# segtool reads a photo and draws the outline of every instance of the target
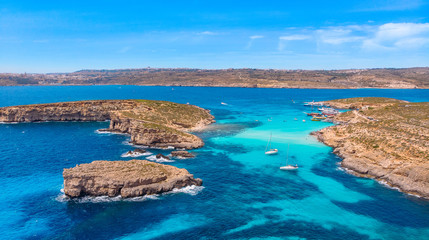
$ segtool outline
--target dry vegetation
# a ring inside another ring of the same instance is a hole
[[[354,110],[340,114],[334,118],[340,124],[322,130],[318,133],[321,140],[327,144],[334,147],[336,152],[344,158],[342,165],[358,173],[384,181],[407,192],[427,197],[429,198],[429,102],[411,103],[394,99],[382,98],[355,98],[330,101],[326,102],[333,107],[343,107],[348,106]]]
[[[118,84],[129,85],[174,86],[212,86],[245,87],[290,88],[363,88],[367,87],[376,88],[429,88],[429,68],[385,69],[341,70],[305,70],[241,69],[208,70],[200,69],[167,69],[146,68],[142,69],[104,70],[84,70],[72,73],[56,74],[0,74],[0,85],[49,85],[53,84],[66,85]]]

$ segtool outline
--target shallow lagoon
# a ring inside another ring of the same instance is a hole
[[[122,202],[117,199],[86,199],[79,202],[63,200],[61,191],[62,185],[62,169],[95,160],[129,160],[120,156],[132,148],[126,135],[100,134],[95,130],[108,126],[107,122],[84,123],[80,122],[50,123],[0,124],[0,154],[1,168],[0,185],[3,192],[0,196],[0,231],[4,239],[245,239],[253,238],[266,239],[345,239],[429,239],[429,202],[388,188],[372,180],[354,177],[341,170],[337,164],[340,159],[331,153],[332,149],[316,141],[309,133],[331,124],[322,122],[313,122],[302,113],[311,109],[302,105],[304,101],[333,99],[360,96],[377,96],[392,97],[412,101],[429,101],[429,90],[394,90],[372,89],[342,90],[274,89],[117,86],[52,86],[48,87],[0,87],[0,106],[65,101],[97,99],[152,99],[194,104],[211,110],[217,121],[207,132],[198,133],[206,143],[206,147],[192,151],[198,156],[193,159],[175,161],[167,164],[186,168],[197,177],[202,178],[204,188],[190,188],[174,193]],[[279,167],[285,163],[288,145],[290,161],[301,165],[297,172],[280,172]],[[268,157],[263,153],[271,132],[274,145],[280,151],[278,155]],[[169,151],[151,150],[154,154]]]

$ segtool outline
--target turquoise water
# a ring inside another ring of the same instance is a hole
[[[49,87],[0,87],[0,106],[92,99],[155,99],[194,104],[212,110],[217,122],[206,131],[198,134],[206,143],[205,147],[195,150],[196,158],[165,163],[187,169],[197,177],[202,178],[204,188],[188,188],[172,193],[129,201],[105,198],[82,199],[78,201],[65,201],[62,192],[62,169],[95,160],[128,160],[120,155],[134,148],[128,144],[129,137],[125,135],[100,134],[95,131],[108,126],[108,122],[83,123],[71,122],[0,124],[0,190],[0,238],[5,239],[346,239],[429,239],[429,202],[388,188],[372,180],[359,178],[349,175],[338,167],[339,158],[332,154],[332,149],[316,141],[309,133],[331,124],[322,122],[313,122],[302,113],[311,110],[301,104],[305,101],[362,96],[379,96],[392,97],[412,101],[429,101],[429,90],[394,90],[372,89],[346,90],[207,88],[181,87],[108,86],[53,86]],[[280,171],[279,167],[285,163],[289,145],[289,160],[300,165],[300,169],[295,172]],[[275,147],[279,149],[279,155],[267,156],[264,152],[270,133]],[[169,151],[150,150],[153,154]]]

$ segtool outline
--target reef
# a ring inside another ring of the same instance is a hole
[[[74,198],[86,196],[107,196],[111,197],[120,196],[123,198],[129,198],[162,193],[170,191],[176,188],[180,188],[193,185],[202,186],[202,180],[198,178],[194,178],[187,170],[168,165],[161,164],[143,160],[131,160],[129,161],[95,161],[91,163],[78,165],[74,168],[64,169],[63,173],[64,181],[64,193],[69,197]]]
[[[322,142],[334,148],[334,152],[342,158],[341,166],[349,170],[357,176],[368,177],[397,188],[404,192],[429,199],[429,102],[414,103],[388,98],[367,98],[358,98],[342,99],[322,102],[326,105],[338,108],[354,109],[335,116],[334,121],[338,124],[313,133]]]
[[[130,134],[132,144],[143,145],[151,147],[168,148],[177,148],[190,149],[202,147],[204,144],[202,139],[188,132],[200,130],[210,123],[214,122],[214,118],[209,111],[193,105],[173,103],[174,102],[145,100],[93,100],[91,101],[63,102],[61,103],[39,104],[5,107],[0,108],[0,122],[31,122],[54,121],[105,121],[110,120],[110,124],[109,128],[99,130],[104,131]]]

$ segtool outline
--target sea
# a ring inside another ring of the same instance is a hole
[[[429,90],[356,89],[348,90],[179,87],[115,86],[36,86],[0,87],[0,107],[16,105],[99,99],[145,99],[162,100],[193,104],[210,110],[217,121],[202,132],[195,133],[205,141],[205,146],[191,151],[197,157],[190,159],[173,159],[162,163],[186,169],[196,177],[203,179],[203,187],[192,186],[157,195],[128,199],[101,197],[69,200],[63,193],[62,169],[97,160],[131,160],[123,154],[137,147],[130,144],[128,135],[98,133],[98,129],[109,127],[109,122],[56,122],[0,124],[0,239],[160,239],[381,239],[429,239],[429,201],[415,196],[405,194],[373,180],[353,176],[339,166],[340,158],[333,153],[331,148],[317,141],[310,133],[332,125],[332,123],[311,121],[304,113],[312,110],[303,102],[367,96],[390,97],[414,102],[429,101]],[[271,135],[272,145],[279,150],[279,154],[270,156],[263,154]],[[286,164],[287,158],[289,163],[300,165],[297,171],[281,171],[279,167]],[[147,149],[150,153],[168,155],[171,150]],[[136,158],[156,161],[151,154]]]

